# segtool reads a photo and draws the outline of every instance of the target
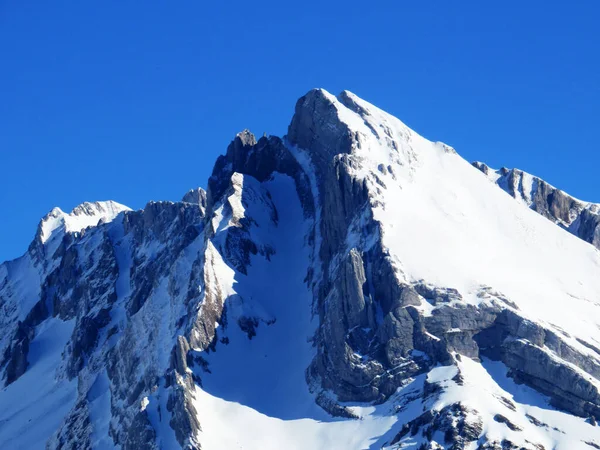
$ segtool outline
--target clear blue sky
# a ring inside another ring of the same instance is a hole
[[[55,205],[69,211],[83,201],[112,199],[139,209],[149,200],[178,200],[189,188],[205,185],[214,161],[238,130],[249,128],[256,133],[285,134],[297,98],[313,87],[323,87],[334,93],[347,89],[392,113],[424,136],[453,145],[463,157],[497,166],[519,167],[538,175],[582,199],[600,201],[597,176],[600,159],[596,136],[600,121],[600,2],[593,0],[568,3],[556,1],[496,2],[468,1],[295,2],[111,1],[33,1],[3,0],[0,9],[0,260],[17,257],[26,250],[40,218]]]

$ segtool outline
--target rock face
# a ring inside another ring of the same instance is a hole
[[[572,237],[566,230],[597,247],[597,206],[579,201],[521,171],[493,171],[480,162],[473,165],[520,202],[559,225],[553,225],[506,196],[444,144],[427,141],[394,118],[345,90],[337,97],[317,88],[298,100],[286,137],[256,137],[246,129],[237,135],[216,162],[206,190],[190,189],[179,202],[151,202],[138,212],[113,202],[85,203],[67,214],[56,208],[43,219],[25,256],[0,265],[0,375],[5,390],[0,391],[0,441],[2,448],[120,448],[124,449],[307,448],[529,449],[590,448],[600,444],[600,432],[594,424],[600,416],[600,312],[596,300],[600,295],[600,256],[595,248]],[[265,422],[271,441],[252,438]]]
[[[183,197],[181,201],[183,202],[197,204],[200,208],[203,214],[204,214],[206,207],[207,200],[206,193],[202,188],[195,188],[197,189],[192,189],[186,193]]]
[[[498,170],[492,169],[482,162],[473,162],[473,166],[479,169],[507,193],[548,219],[562,227],[571,233],[600,249],[600,205],[581,201],[556,188],[539,178],[517,169],[502,168]]]

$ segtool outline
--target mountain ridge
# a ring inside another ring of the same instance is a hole
[[[482,175],[447,145],[426,140],[397,119],[345,90],[337,97],[317,88],[299,99],[286,136],[255,138],[247,129],[238,134],[216,162],[206,190],[190,190],[179,202],[151,202],[141,211],[124,210],[92,227],[62,233],[50,249],[46,240],[19,259],[0,265],[0,322],[6,332],[0,341],[1,403],[9,406],[0,416],[0,441],[5,447],[56,448],[348,448],[491,449],[594,448],[600,441],[594,417],[600,417],[600,345],[597,341],[600,255],[598,251],[507,196]],[[22,434],[34,417],[33,432]],[[33,382],[39,390],[26,392]]]
[[[474,161],[473,166],[479,169],[492,181],[513,197],[527,206],[576,236],[598,248],[600,247],[600,204],[582,201],[551,185],[542,179],[519,169],[512,169],[502,168],[498,170],[492,169],[484,163]]]

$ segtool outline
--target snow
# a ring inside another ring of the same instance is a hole
[[[506,376],[506,368],[502,363],[486,360],[481,364],[464,357],[462,362],[458,365],[465,381],[465,386],[456,386],[446,391],[440,402],[449,402],[460,401],[478,411],[483,416],[484,431],[489,439],[501,440],[506,438],[525,446],[525,439],[542,444],[546,448],[565,450],[591,448],[582,441],[600,443],[600,429],[589,424],[585,420],[554,409],[549,406],[547,398],[532,389],[522,385],[518,385],[510,378]],[[512,431],[506,425],[492,419],[497,413],[506,417],[524,431]],[[515,412],[497,399],[503,398],[513,400],[516,410]],[[541,428],[533,424],[526,415],[531,416],[549,426]]]
[[[427,376],[427,381],[431,383],[440,383],[443,381],[452,379],[458,372],[458,367],[450,365],[446,366],[437,367],[430,371]]]
[[[507,376],[507,368],[501,363],[484,359],[483,364],[464,357],[456,365],[436,367],[427,374],[427,382],[438,384],[443,390],[440,396],[425,402],[424,408],[438,412],[447,406],[459,403],[467,409],[466,421],[482,421],[484,434],[487,441],[501,441],[506,439],[526,449],[534,450],[533,443],[557,450],[591,449],[585,442],[600,443],[600,429],[589,424],[585,420],[554,409],[550,406],[547,398],[530,388],[515,384],[513,380]],[[416,436],[406,436],[396,448],[405,449],[415,449],[424,439],[419,432]],[[512,430],[504,423],[495,419],[498,415],[503,416],[521,430]],[[463,381],[460,385],[453,379],[459,372]],[[438,444],[444,444],[442,433],[437,440]],[[474,443],[472,449],[477,447]]]
[[[318,182],[315,170],[309,155],[307,151],[292,145],[284,139],[286,146],[307,175],[309,181],[311,193],[314,201],[315,213],[313,224],[314,241],[312,246],[310,259],[312,272],[315,276],[313,281],[316,285],[320,282],[323,270],[321,261],[318,255],[322,240],[321,231],[318,225],[321,221],[322,209],[318,186]],[[317,306],[313,305],[313,309]]]
[[[380,438],[398,421],[395,416],[387,414],[386,405],[361,409],[363,418],[359,420],[318,420],[311,418],[299,418],[292,420],[285,420],[262,413],[252,408],[233,401],[228,401],[212,395],[198,388],[196,395],[196,406],[203,429],[201,436],[202,448],[208,450],[240,449],[249,450],[302,450],[306,449],[317,450],[377,449],[381,448]],[[282,403],[287,402],[287,397],[282,397]]]
[[[115,219],[121,212],[131,210],[126,206],[113,201],[101,201],[92,203],[88,202],[79,205],[67,214],[57,207],[51,210],[49,214],[44,218],[40,224],[40,237],[42,244],[48,241],[60,231],[69,233],[80,232],[84,229],[91,226],[95,226],[101,221],[109,222]]]
[[[97,377],[95,381],[87,395],[89,413],[92,426],[91,441],[92,448],[99,450],[109,450],[115,448],[112,438],[109,435],[109,431],[111,416],[111,402],[109,386],[109,380],[106,371],[102,371]]]
[[[219,344],[216,352],[206,355],[212,374],[202,374],[204,388],[216,396],[241,403],[282,419],[297,418],[316,415],[323,416],[308,391],[304,374],[313,356],[313,349],[308,341],[315,329],[311,321],[312,294],[303,282],[309,262],[308,247],[303,243],[308,230],[292,179],[286,176],[276,175],[272,181],[263,184],[262,189],[267,189],[278,212],[277,226],[265,211],[260,197],[249,194],[244,206],[239,199],[229,198],[229,202],[236,206],[237,216],[253,217],[257,224],[253,232],[253,241],[262,244],[267,240],[275,250],[269,261],[262,255],[253,256],[246,276],[221,265],[214,266],[221,282],[229,280],[227,307],[230,324],[227,329],[228,345]],[[257,328],[257,334],[250,340],[234,321],[241,317],[257,317],[262,319]],[[244,175],[244,195],[262,190],[257,181]],[[229,223],[230,219],[226,217],[222,219]],[[288,401],[280,402],[284,396]],[[219,231],[227,228],[218,226]]]
[[[104,329],[108,330],[117,325],[119,330],[124,328],[127,315],[126,313],[125,302],[130,294],[131,288],[131,271],[132,261],[130,237],[124,238],[124,231],[123,222],[122,218],[113,223],[109,232],[109,236],[113,247],[118,269],[118,276],[115,285],[117,298],[110,312],[111,316],[111,323]],[[111,338],[112,342],[116,342],[121,332],[120,331]]]
[[[40,235],[42,243],[48,241],[54,231],[58,228],[64,225],[64,221],[65,213],[59,208],[55,206],[50,212],[42,221],[41,226],[41,233]]]
[[[211,373],[199,372],[203,387],[196,390],[195,403],[202,429],[199,440],[205,450],[234,449],[333,449],[368,448],[384,435],[397,420],[395,416],[383,413],[387,406],[374,407],[358,406],[352,409],[364,418],[360,420],[337,420],[330,417],[317,405],[307,386],[305,372],[315,353],[309,340],[315,331],[311,311],[312,293],[303,281],[310,262],[310,249],[304,241],[312,222],[305,221],[292,178],[277,173],[272,180],[262,184],[262,188],[268,190],[278,213],[278,224],[259,211],[252,202],[240,203],[235,200],[239,214],[251,217],[257,222],[257,228],[253,229],[254,237],[260,243],[269,236],[276,252],[269,261],[260,255],[253,257],[247,275],[237,273],[222,263],[213,264],[221,282],[229,280],[227,306],[232,299],[237,304],[244,302],[252,304],[252,311],[260,309],[260,314],[275,318],[274,324],[259,323],[255,336],[249,339],[236,324],[230,322],[225,335],[229,338],[229,344],[218,344],[216,352],[205,355]],[[244,175],[243,183],[254,191],[259,191],[256,180]],[[229,312],[227,318],[235,317],[237,312]],[[229,217],[218,217],[229,223]],[[259,198],[253,196],[254,202],[261,202]],[[225,229],[216,224],[217,229]]]
[[[525,203],[529,206],[533,203],[533,196],[535,192],[535,185],[533,177],[529,174],[524,172],[521,179],[522,187],[523,192],[525,196],[524,199]]]
[[[31,343],[28,358],[29,366],[27,371],[18,379],[0,392],[0,449],[44,449],[46,442],[59,427],[63,419],[73,406],[77,395],[77,378],[70,381],[57,378],[57,371],[62,361],[61,354],[73,331],[74,321],[63,322],[55,317],[43,323],[37,330],[37,335]]]
[[[531,208],[535,209],[534,198],[540,183],[544,182],[551,188],[560,192],[573,202],[570,209],[568,218],[556,218],[556,223],[561,226],[567,229],[573,234],[578,235],[580,213],[584,210],[588,210],[593,214],[598,214],[599,205],[595,203],[587,202],[580,200],[565,192],[558,189],[535,176],[518,169],[513,169],[508,172],[505,168],[498,170],[492,169],[482,163],[476,163],[487,167],[487,178],[496,183],[504,190],[511,195],[515,194],[515,199]],[[509,173],[514,174],[510,179],[507,174]]]
[[[519,176],[515,180],[517,184],[513,187],[518,190],[519,184],[523,187],[524,197],[516,198],[530,206],[533,198],[533,194],[536,192],[540,178],[527,172],[517,169],[513,169]],[[487,166],[488,168],[487,178],[495,183],[500,181],[502,189],[508,190],[507,179],[502,180],[505,176],[502,172],[509,169],[494,169],[486,165],[485,163],[477,162],[477,164],[482,164]],[[583,206],[589,207],[595,209],[597,208],[598,204],[584,201],[565,192],[546,182],[546,183],[550,188],[557,189]]]
[[[9,289],[5,291],[7,296],[11,297],[10,307],[16,308],[18,320],[24,320],[31,309],[39,300],[41,291],[42,277],[41,269],[33,262],[29,253],[15,260],[7,262],[1,266],[6,268],[6,272]],[[4,309],[9,307],[9,301],[0,307]],[[9,311],[4,311],[5,315]]]
[[[164,382],[161,382],[160,386],[151,396],[147,398],[148,403],[145,409],[151,424],[156,433],[158,448],[163,449],[177,449],[181,448],[176,439],[175,434],[169,423],[171,415],[167,406],[168,397],[168,393],[164,386]]]

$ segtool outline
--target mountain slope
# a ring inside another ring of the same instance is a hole
[[[0,442],[3,448],[52,448],[355,449],[406,448],[431,449],[591,449],[600,447],[600,369],[599,250],[562,229],[498,189],[487,177],[444,144],[427,141],[393,117],[345,90],[337,97],[317,88],[299,99],[286,136],[256,139],[248,130],[238,134],[215,166],[206,191],[190,190],[180,202],[152,202],[138,212],[123,207],[103,208],[105,219],[74,222],[55,209],[44,221],[36,238],[24,257],[0,265],[0,318],[5,331],[0,350],[3,388],[0,404],[9,405],[0,416]]]
[[[517,169],[510,169],[504,168],[497,170],[493,170],[485,164],[480,162],[471,163],[489,177],[488,178],[516,199],[581,239],[592,244],[596,247],[600,247],[600,205],[588,202],[584,202],[573,197],[549,184],[540,178]]]

